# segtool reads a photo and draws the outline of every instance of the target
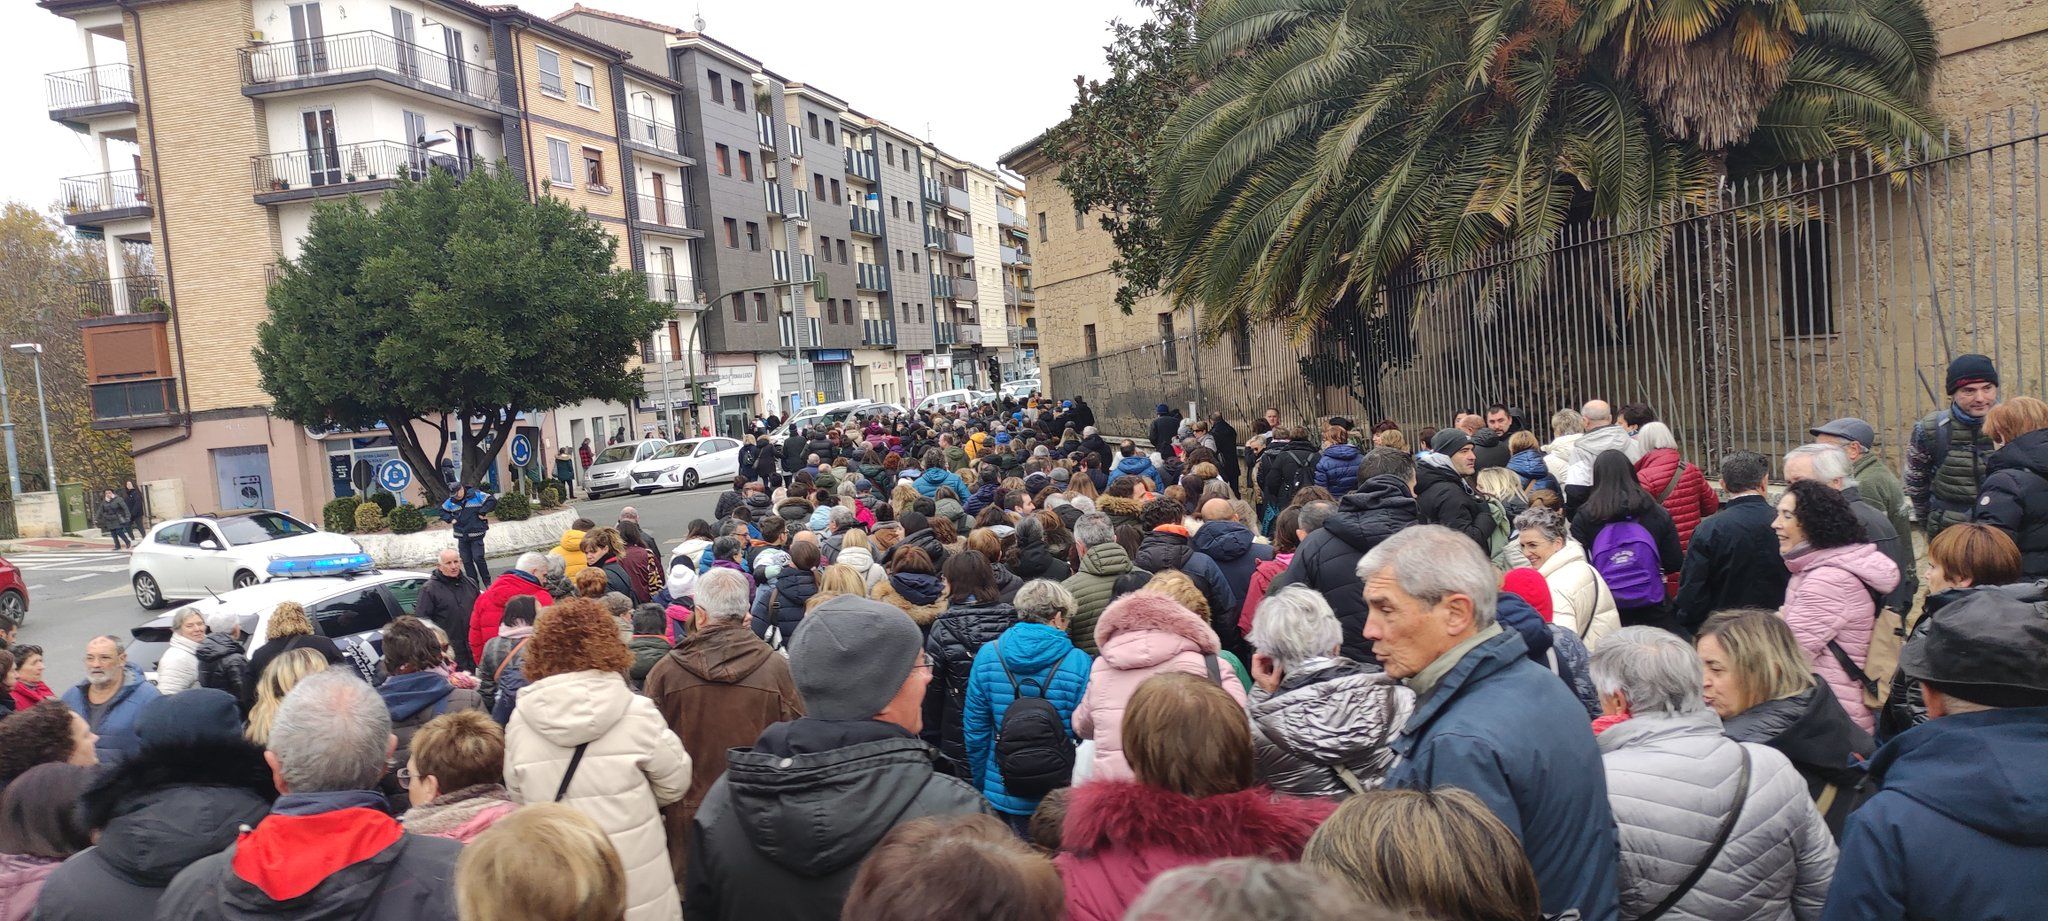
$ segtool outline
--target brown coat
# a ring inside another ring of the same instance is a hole
[[[728,749],[751,747],[768,725],[802,717],[806,711],[785,659],[752,633],[743,620],[693,631],[650,670],[643,691],[683,743],[695,766],[690,787],[684,799],[663,809],[673,870],[678,888],[684,887],[692,820],[707,793],[726,769]]]
[[[926,605],[918,605],[913,603],[894,588],[886,577],[871,588],[869,594],[870,599],[895,606],[904,611],[923,630],[929,631],[931,624],[946,610],[947,605],[943,595],[934,603]]]

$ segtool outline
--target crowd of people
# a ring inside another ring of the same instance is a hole
[[[665,545],[631,508],[613,525],[579,519],[554,548],[481,581],[474,549],[449,547],[411,612],[384,627],[378,661],[353,657],[285,604],[255,641],[235,618],[173,617],[173,644],[147,682],[114,636],[87,644],[85,682],[53,696],[31,645],[0,651],[11,712],[0,725],[0,920],[113,918],[676,919],[1436,919],[1442,921],[2025,918],[2048,898],[2048,815],[2036,793],[2048,740],[2048,402],[2000,398],[1995,366],[1965,355],[1947,373],[1950,404],[1911,432],[1903,479],[1882,464],[1873,427],[1859,419],[1814,420],[1810,443],[1782,446],[1782,488],[1767,457],[1740,449],[1702,465],[1649,406],[1593,400],[1555,412],[1539,435],[1521,410],[1494,404],[1411,434],[1391,422],[1256,420],[1186,419],[1162,403],[1145,439],[1105,437],[1079,396],[798,427],[780,442],[756,431],[711,517],[679,523]]]

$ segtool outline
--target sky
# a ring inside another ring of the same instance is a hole
[[[707,0],[585,0],[588,5],[688,29],[696,14],[704,16],[707,33],[756,57],[788,79],[809,83],[849,101],[855,108],[934,142],[949,152],[993,168],[999,157],[1065,116],[1075,95],[1075,75],[1101,76],[1110,19],[1142,16],[1134,0],[1038,0],[1001,4],[977,0]],[[15,139],[0,162],[0,198],[48,208],[56,199],[59,178],[98,172],[97,160],[85,138],[49,120],[43,94],[43,74],[85,66],[84,51],[72,23],[23,0],[0,0],[0,84],[14,89],[0,95],[0,132]],[[573,0],[521,0],[519,5],[542,16],[571,7]],[[224,47],[205,53],[232,54]]]

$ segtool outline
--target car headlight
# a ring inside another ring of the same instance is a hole
[[[676,473],[683,465],[679,463],[675,463],[662,468],[662,473]]]

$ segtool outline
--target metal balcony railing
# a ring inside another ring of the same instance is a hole
[[[852,148],[845,148],[846,172],[858,178],[871,182],[879,181],[879,171],[875,156],[871,151],[865,151]]]
[[[930,204],[943,206],[945,202],[945,186],[940,180],[932,178],[926,178],[922,179],[923,199]]]
[[[857,288],[866,291],[888,291],[888,275],[887,268],[882,265],[862,262],[856,264]]]
[[[132,169],[65,178],[60,180],[60,199],[66,215],[79,215],[149,207],[150,177],[148,171]]]
[[[56,72],[44,75],[47,107],[53,112],[94,107],[119,105],[134,106],[131,68],[125,62]]]
[[[933,298],[948,298],[953,297],[953,277],[934,273],[929,276]]]
[[[800,221],[806,221],[810,220],[809,192],[799,188],[795,193],[795,208],[782,216]]]
[[[252,157],[252,182],[254,190],[259,193],[390,180],[423,178],[435,159],[426,149],[396,141],[370,141]]]
[[[1005,307],[1015,307],[1020,305],[1020,295],[1019,291],[1015,286],[1005,285],[1003,289],[1003,296]]]
[[[480,104],[495,104],[501,96],[497,70],[479,63],[453,58],[380,32],[363,31],[264,44],[240,51],[245,85],[256,87],[333,75],[369,73],[404,84],[428,87]]]
[[[678,157],[682,156],[682,135],[677,126],[638,115],[628,115],[629,139],[638,145]]]
[[[1000,251],[1002,265],[1030,265],[1030,257],[1017,247],[1001,246]]]
[[[694,221],[686,202],[680,198],[642,193],[636,193],[636,201],[639,220],[644,223],[680,229],[695,229]]]
[[[897,344],[896,328],[893,320],[871,318],[863,320],[863,344],[870,346],[893,346]]]
[[[800,325],[793,314],[785,313],[780,315],[779,330],[779,339],[780,347],[786,349],[808,349],[817,348],[820,340],[819,319],[815,317],[805,317]]]
[[[93,384],[89,386],[94,420],[102,421],[136,417],[171,414],[179,411],[175,376]]]
[[[1022,228],[1026,226],[1022,215],[1007,206],[998,205],[998,221],[999,225],[1018,228]]]
[[[971,213],[971,203],[967,190],[949,184],[945,186],[945,205],[950,209],[958,211],[964,214]]]
[[[940,228],[928,226],[924,228],[925,247],[935,249],[944,248],[947,231]]]
[[[1014,348],[1035,346],[1039,338],[1035,320],[1031,320],[1022,326],[1013,326],[1008,329],[1009,345]]]
[[[763,184],[764,208],[770,214],[781,216],[784,212],[783,206],[784,198],[780,182],[769,178]]]
[[[163,298],[160,276],[145,275],[106,279],[96,279],[74,283],[74,290],[81,313],[88,316],[151,312],[169,309]]]
[[[694,304],[695,294],[694,280],[690,275],[657,273],[648,273],[647,277],[649,298],[657,302],[674,305]]]
[[[773,277],[776,281],[783,282],[791,281],[791,262],[790,255],[786,250],[774,249],[770,251],[771,261],[771,269]]]
[[[958,326],[955,344],[962,345],[981,345],[984,341],[982,337],[982,327],[977,323],[963,323]]]
[[[878,209],[860,205],[854,205],[851,210],[850,225],[851,232],[870,236],[880,236],[882,224]]]
[[[958,334],[957,327],[950,322],[939,321],[934,324],[934,340],[937,345],[946,346],[954,344],[957,340]]]
[[[951,277],[953,297],[960,300],[978,300],[978,284],[972,276],[964,275]]]
[[[757,112],[757,140],[760,147],[772,151],[777,148],[777,140],[772,118],[768,112]]]

